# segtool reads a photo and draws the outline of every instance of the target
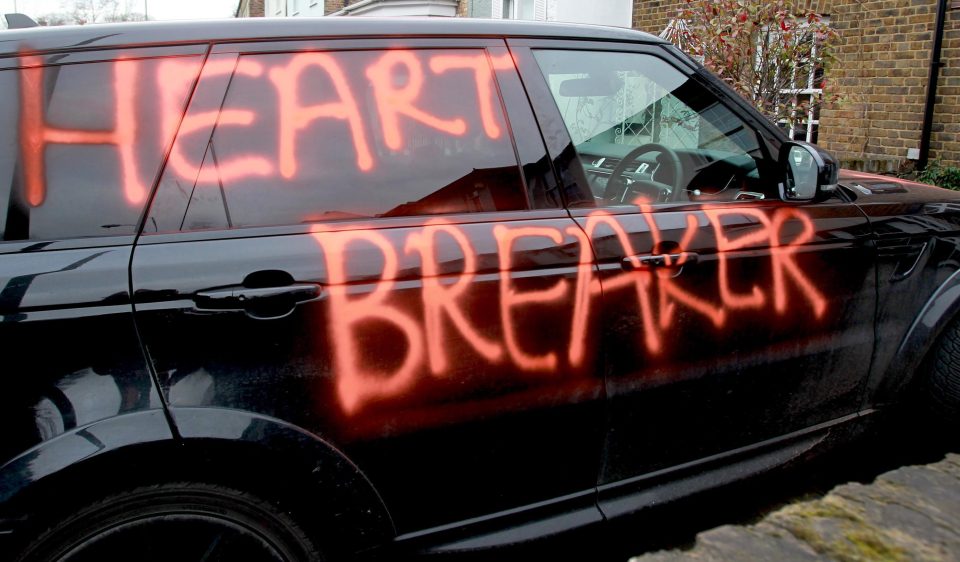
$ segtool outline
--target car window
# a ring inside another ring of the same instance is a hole
[[[18,109],[17,104],[9,103],[0,103],[0,123],[4,124],[0,129],[0,233],[5,232],[8,211],[11,201],[11,193],[16,190],[14,184],[15,178],[17,151],[17,121]],[[15,70],[0,72],[0,98],[5,100],[18,99],[17,88],[18,84]]]
[[[380,51],[308,52],[242,56],[228,90],[181,229],[230,228],[402,216],[527,209],[527,196],[494,78],[496,62],[481,49],[399,50]]]
[[[128,235],[134,233],[189,91],[199,64],[199,58],[177,58],[178,79],[167,77],[169,59],[118,60],[107,62],[40,66],[27,55],[21,62],[26,68],[0,71],[0,118],[4,125],[0,130],[0,228],[4,240],[44,240],[97,236]]]
[[[771,197],[761,180],[758,163],[762,156],[756,132],[701,85],[660,58],[648,54],[619,52],[538,50],[535,55],[580,158],[597,205],[619,205],[637,202],[662,203],[685,201],[729,201]]]

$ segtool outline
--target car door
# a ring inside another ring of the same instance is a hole
[[[561,497],[592,520],[600,520],[594,501],[604,390],[598,363],[596,323],[573,326],[570,313],[581,271],[592,268],[588,245],[560,203],[543,144],[516,72],[502,40],[363,40],[217,45],[206,64],[134,255],[132,270],[138,324],[175,419],[187,408],[233,408],[284,420],[334,445],[359,467],[382,496],[401,534]],[[571,340],[579,347],[575,360],[568,359]]]
[[[594,246],[600,272],[595,290],[603,293],[591,313],[602,316],[608,376],[609,426],[600,478],[602,509],[608,517],[636,507],[636,498],[661,480],[649,476],[682,466],[689,477],[722,460],[750,456],[785,439],[856,416],[872,353],[875,300],[874,257],[867,220],[856,207],[837,196],[806,204],[782,201],[778,166],[771,155],[778,148],[761,135],[771,136],[737,105],[721,98],[693,74],[691,66],[668,55],[663,47],[562,42],[512,41],[531,98],[538,100],[538,116],[561,140],[551,150],[569,155],[560,159],[569,183],[584,186],[570,211]]]
[[[198,68],[202,46],[50,53],[29,53],[5,59],[0,66],[0,123],[0,234],[0,334],[5,358],[0,372],[5,382],[0,398],[0,423],[6,432],[0,443],[0,462],[5,464],[3,501],[20,491],[18,487],[112,446],[171,437],[160,400],[136,336],[129,286],[129,263],[136,231],[171,137],[159,105],[158,72],[174,57],[188,68]],[[97,439],[94,423],[126,414],[126,426],[138,428],[107,444]],[[39,444],[70,433],[81,434],[68,454],[51,454]],[[164,101],[178,120],[188,89],[170,88]]]

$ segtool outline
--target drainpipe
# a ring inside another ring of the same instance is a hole
[[[939,0],[935,34],[929,72],[927,96],[921,135],[921,139],[917,169],[922,171],[926,168],[929,160],[929,154],[937,90],[937,85],[940,68],[945,65],[941,60],[941,55],[946,14],[948,0]]]

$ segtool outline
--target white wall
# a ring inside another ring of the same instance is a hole
[[[278,15],[282,16],[286,14],[286,7],[285,9],[286,0],[265,0],[264,4],[266,17],[274,17]],[[279,10],[280,14],[276,14]]]
[[[305,16],[324,16],[324,0],[301,0],[301,13],[298,15]]]
[[[441,16],[452,17],[456,15],[457,7],[457,0],[362,0],[351,2],[350,6],[339,12],[350,15],[361,16]]]
[[[324,0],[265,0],[265,17],[302,16],[324,16]]]
[[[624,27],[629,28],[632,24],[632,0],[595,0],[591,1],[579,0],[547,0],[546,13],[546,20],[551,21],[582,23]]]

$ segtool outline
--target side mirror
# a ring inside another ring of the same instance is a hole
[[[815,199],[819,195],[833,191],[837,188],[839,173],[839,163],[831,154],[814,145],[802,142],[787,142],[781,147],[779,160],[783,179],[780,185],[781,199],[792,201],[806,201]]]

